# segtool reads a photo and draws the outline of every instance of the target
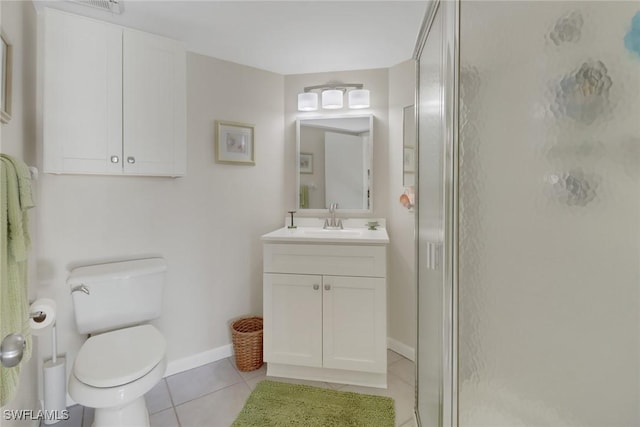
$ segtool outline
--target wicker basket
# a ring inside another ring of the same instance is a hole
[[[234,349],[236,364],[240,371],[252,371],[260,368],[263,364],[263,319],[259,317],[249,317],[240,319],[233,322],[231,326],[232,332],[232,338]]]

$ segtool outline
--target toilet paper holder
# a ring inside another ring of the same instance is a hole
[[[46,318],[46,313],[43,311],[34,311],[36,312],[32,312],[29,314],[29,318],[34,320],[35,322],[39,323],[43,322]]]

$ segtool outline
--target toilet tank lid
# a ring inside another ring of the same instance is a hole
[[[166,261],[162,258],[148,258],[144,259],[140,259],[91,265],[74,268],[70,273],[67,282],[70,285],[75,285],[97,281],[123,279],[166,271],[167,267]]]

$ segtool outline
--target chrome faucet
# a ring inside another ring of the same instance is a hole
[[[330,217],[325,219],[323,229],[343,229],[342,219],[336,217],[336,211],[338,207],[338,204],[334,202],[335,203],[331,203],[329,209]]]

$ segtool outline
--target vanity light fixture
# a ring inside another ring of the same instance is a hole
[[[368,108],[370,105],[370,95],[369,90],[363,89],[363,84],[357,84],[349,83],[347,84],[339,83],[329,84],[305,87],[303,92],[298,94],[298,111],[314,111],[318,109],[318,93],[312,91],[320,91],[322,95],[322,109],[339,109],[343,108],[344,94],[350,88],[354,88],[348,92],[348,104],[350,109],[357,109]]]
[[[343,94],[342,90],[336,89],[322,90],[322,109],[341,109],[343,106]]]
[[[360,89],[356,89],[348,92],[349,108],[356,109],[368,108],[370,105],[370,98],[368,90]]]
[[[298,111],[314,111],[318,109],[318,94],[314,92],[304,92],[298,94]]]

